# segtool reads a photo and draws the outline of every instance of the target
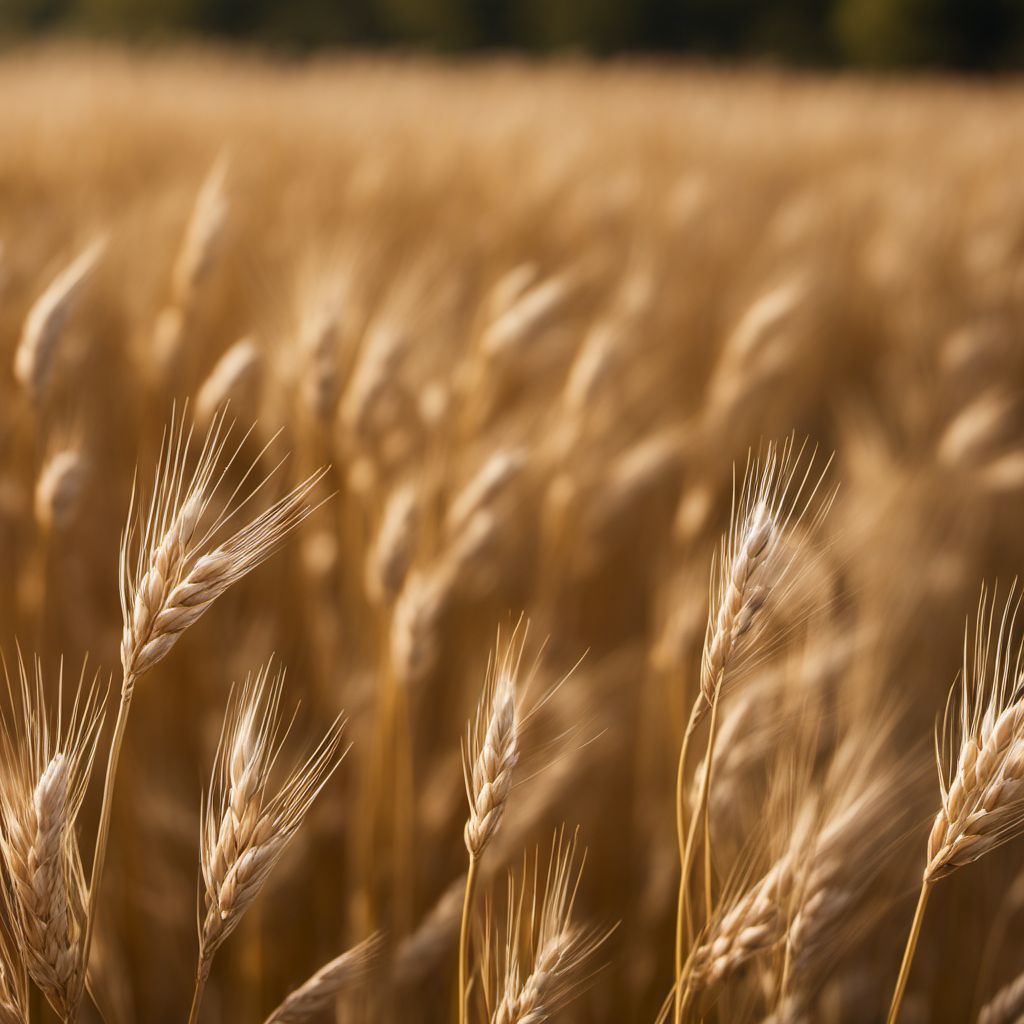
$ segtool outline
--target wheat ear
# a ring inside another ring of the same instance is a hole
[[[59,345],[69,318],[84,286],[106,248],[106,237],[99,237],[91,242],[77,257],[56,276],[30,309],[26,317],[14,360],[15,377],[37,405],[45,395]]]
[[[704,817],[705,877],[705,909],[709,918],[711,913],[710,837],[707,808],[714,763],[718,707],[727,672],[752,647],[762,628],[764,606],[772,594],[784,593],[786,582],[799,560],[800,550],[788,552],[781,541],[807,519],[812,526],[826,513],[833,494],[827,492],[813,512],[830,460],[817,472],[813,449],[808,456],[806,443],[797,447],[792,437],[781,445],[769,444],[762,459],[750,459],[738,500],[734,499],[732,520],[712,576],[709,614],[702,657],[699,692],[694,700],[679,756],[676,785],[677,838],[681,867],[677,902],[674,1015],[674,1024],[681,1024],[683,991],[680,983],[684,960],[684,925],[689,932],[690,909],[687,900],[699,817]],[[702,788],[689,831],[685,821],[686,764],[689,740],[698,725],[710,713]]]
[[[528,624],[516,627],[508,641],[503,644],[500,630],[495,652],[489,659],[486,679],[474,722],[470,725],[463,749],[463,763],[469,814],[464,830],[464,837],[469,859],[461,924],[459,950],[459,1024],[466,1023],[469,964],[469,932],[479,861],[500,824],[511,789],[513,773],[520,756],[519,736],[520,726],[518,679]]]
[[[80,954],[88,903],[74,825],[86,791],[102,720],[102,698],[95,680],[86,687],[83,670],[69,713],[65,713],[62,674],[59,686],[60,702],[52,714],[46,706],[41,667],[37,659],[30,674],[19,653],[17,687],[8,679],[11,715],[4,717],[2,741],[4,775],[0,796],[4,828],[0,848],[11,885],[12,925],[16,945],[28,973],[63,1021],[75,1020],[84,988],[85,970]]]
[[[327,1009],[340,996],[361,984],[372,970],[379,956],[382,944],[381,936],[375,934],[321,967],[314,975],[290,994],[266,1019],[265,1024],[301,1024],[322,1010]]]
[[[269,663],[254,676],[248,676],[243,686],[232,691],[218,748],[214,771],[202,814],[201,862],[206,908],[199,929],[199,949],[196,983],[189,1021],[195,1022],[214,956],[261,891],[274,866],[300,828],[311,805],[345,756],[338,751],[345,721],[339,716],[304,761],[291,770],[275,791],[270,788],[270,776],[288,732],[282,728],[280,704],[284,675],[279,671],[271,681]]]
[[[959,685],[959,707],[952,713],[957,684],[952,688],[936,743],[941,800],[928,841],[927,857],[917,906],[889,1012],[889,1024],[897,1020],[930,892],[938,881],[960,867],[972,863],[1021,832],[1024,821],[1024,649],[1015,626],[1022,596],[1015,580],[1001,613],[997,615],[995,594],[990,601],[985,588],[980,597],[973,639],[965,632],[964,663]]]
[[[223,409],[212,422],[195,465],[190,471],[192,431],[186,428],[186,416],[173,417],[165,436],[147,514],[136,523],[137,502],[135,489],[121,543],[119,573],[123,627],[121,644],[122,682],[120,701],[105,774],[104,793],[89,886],[90,904],[83,955],[86,964],[95,922],[96,897],[103,873],[117,767],[136,682],[168,653],[178,639],[228,588],[266,560],[314,509],[306,501],[327,470],[319,470],[242,527],[227,535],[227,528],[269,480],[267,475],[250,484],[263,451],[242,474],[241,479],[216,511],[211,510],[218,485],[223,483],[250,431],[233,449],[229,447],[231,429]]]
[[[577,995],[588,978],[580,976],[582,969],[607,939],[611,932],[582,926],[573,920],[575,901],[586,857],[577,857],[578,833],[567,839],[562,828],[555,834],[543,886],[539,882],[537,857],[531,871],[528,862],[524,862],[523,877],[519,883],[510,875],[508,886],[507,920],[503,942],[501,934],[490,937],[489,948],[493,949],[495,1004],[490,1010],[490,1024],[538,1024],[549,1019]]]

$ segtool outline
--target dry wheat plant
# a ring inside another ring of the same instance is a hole
[[[59,47],[0,57],[0,602],[0,1022],[539,1024],[543,1021],[841,1024],[1024,1021],[1024,621],[1016,575],[1024,570],[1024,207],[1020,86],[804,78],[621,65],[325,60],[294,64],[208,52],[129,54]]]

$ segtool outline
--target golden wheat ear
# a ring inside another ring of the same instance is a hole
[[[301,1024],[320,1012],[332,1006],[338,998],[362,985],[373,970],[380,956],[383,940],[379,934],[375,934],[326,964],[304,983],[290,994],[266,1019],[265,1024]]]
[[[192,430],[186,427],[185,414],[171,419],[146,516],[137,526],[131,514],[122,541],[120,571],[123,626],[121,658],[127,686],[165,657],[182,633],[198,619],[220,595],[273,554],[288,535],[314,510],[307,500],[327,470],[320,469],[232,534],[227,528],[268,481],[269,475],[250,482],[257,470],[260,452],[222,503],[215,502],[216,492],[227,476],[251,430],[231,448],[231,429],[223,409],[212,422],[193,468],[189,469],[193,444]]]
[[[271,775],[288,734],[279,710],[285,673],[279,671],[272,677],[269,663],[231,694],[218,748],[214,771],[202,814],[201,865],[206,909],[199,928],[199,951],[194,1016],[216,952],[263,889],[272,870],[302,824],[315,799],[339,765],[346,752],[339,749],[345,722],[340,715],[302,761],[290,770],[276,787],[271,786]]]
[[[801,531],[815,527],[826,514],[836,493],[825,481],[832,459],[820,460],[815,449],[791,437],[781,444],[770,443],[759,456],[749,459],[742,486],[735,500],[729,530],[723,541],[711,578],[709,609],[701,667],[700,692],[695,713],[699,720],[705,716],[724,684],[727,672],[738,669],[742,660],[755,650],[765,624],[765,610],[771,601],[783,598],[801,568],[804,556]]]
[[[1024,831],[1024,647],[1017,621],[1023,595],[1015,579],[1000,612],[997,608],[998,597],[982,588],[972,639],[969,625],[965,634],[963,671],[951,690],[935,745],[941,800],[928,840],[927,857],[917,904],[890,1009],[889,1024],[897,1020],[932,886],[954,871],[983,857]]]
[[[577,831],[567,838],[564,826],[553,835],[546,871],[542,879],[539,854],[525,858],[520,879],[510,874],[504,928],[489,927],[484,949],[485,998],[490,1024],[539,1024],[555,1015],[583,990],[592,975],[587,973],[589,963],[614,930],[583,925],[574,920],[575,901],[585,862],[585,852],[580,852]]]
[[[500,824],[512,786],[512,776],[520,756],[520,731],[523,719],[520,674],[528,623],[519,623],[506,639],[499,631],[496,649],[489,658],[486,678],[474,721],[469,726],[463,749],[463,764],[469,814],[463,833],[467,849],[472,858],[479,858]]]
[[[997,614],[995,593],[990,600],[985,590],[980,598],[972,648],[965,636],[964,665],[959,687],[959,710],[952,716],[953,691],[936,745],[942,806],[937,814],[929,840],[925,880],[931,882],[979,858],[1020,833],[1024,823],[1024,649],[1017,626],[1022,594],[1015,580],[1001,613]]]
[[[25,970],[63,1021],[74,1018],[84,990],[81,949],[89,903],[74,826],[87,789],[103,717],[103,691],[96,676],[87,684],[84,665],[71,699],[66,701],[61,667],[56,708],[48,708],[41,665],[37,658],[28,669],[19,652],[16,684],[4,666],[9,698],[0,736],[4,771],[0,791],[3,831],[0,846],[10,887],[11,931]]]

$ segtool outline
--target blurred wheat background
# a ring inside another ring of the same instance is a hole
[[[689,964],[688,1020],[855,1022],[886,1019],[941,798],[932,743],[985,583],[998,621],[1024,559],[1021,328],[1024,311],[1024,92],[1014,83],[869,79],[562,62],[316,59],[293,64],[207,52],[139,54],[66,46],[9,52],[0,63],[0,380],[0,634],[10,679],[38,652],[51,705],[62,658],[66,690],[98,670],[107,710],[81,812],[65,821],[60,856],[91,867],[106,763],[124,667],[117,566],[135,481],[144,516],[167,430],[194,424],[189,474],[208,430],[232,429],[226,492],[280,469],[227,528],[234,531],[323,465],[306,518],[138,681],[121,757],[90,965],[95,1002],[108,1022],[186,1020],[209,893],[200,875],[201,823],[230,693],[245,733],[245,676],[288,667],[280,691],[283,770],[298,764],[344,710],[346,758],[328,779],[212,968],[197,1020],[258,1022],[329,959],[379,933],[321,1012],[269,1020],[454,1021],[468,844],[481,847],[468,920],[468,1020],[547,1020],[495,1005],[519,941],[504,932],[507,869],[543,890],[554,832],[577,854],[561,881],[575,896],[557,1019],[602,1022],[671,1020],[677,909],[676,762],[719,617],[711,575],[749,464],[775,441],[821,486],[802,521],[777,522],[786,584],[764,578],[736,607],[758,625],[715,699],[716,762],[706,799],[715,912],[706,914],[699,839],[691,901],[706,942]],[[904,1021],[1020,1020],[1004,988],[1024,973],[1024,889],[1016,789],[1023,767],[1012,752],[999,756],[1000,793],[977,804],[971,852],[941,859],[899,1017]],[[516,704],[516,747],[480,795],[477,704],[485,732]],[[24,954],[17,856],[5,854],[11,976]],[[683,781],[686,807],[700,807],[707,725],[699,726]],[[5,848],[17,849],[13,737],[6,748]],[[1013,635],[1003,647],[1004,705],[1019,711]],[[10,1021],[58,1019],[32,985]],[[728,915],[755,896],[764,916],[729,936]],[[226,757],[259,760],[228,728]],[[815,928],[801,927],[824,897],[834,900]],[[83,908],[65,940],[81,948]],[[100,1019],[86,995],[80,1018]]]

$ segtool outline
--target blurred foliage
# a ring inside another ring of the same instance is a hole
[[[574,49],[596,54],[654,52],[736,59],[761,59],[800,64],[1000,70],[1018,68],[1024,60],[1024,0],[290,0],[286,4],[268,0],[5,0],[0,5],[0,34],[9,39],[56,31],[152,39],[189,35],[223,37],[300,51],[319,46],[398,46],[453,51],[508,49],[543,52],[555,49]]]

